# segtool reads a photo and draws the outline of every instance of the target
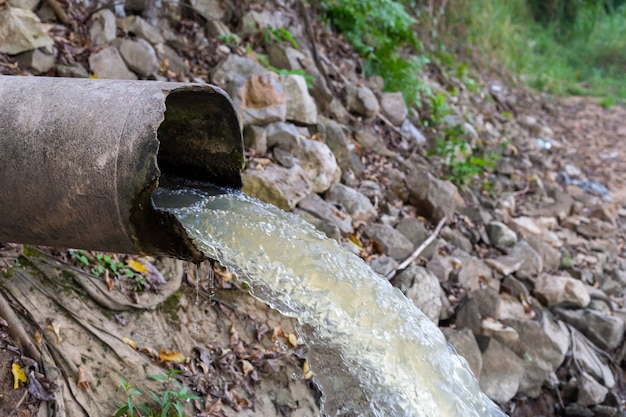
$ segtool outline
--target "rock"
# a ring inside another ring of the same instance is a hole
[[[403,95],[399,92],[385,93],[381,93],[380,104],[380,109],[383,115],[393,124],[399,127],[407,117],[408,111]]]
[[[504,320],[508,319],[527,318],[528,315],[523,305],[518,298],[514,297],[507,293],[503,293],[499,295],[500,301],[500,318]]]
[[[556,271],[559,267],[561,263],[561,253],[555,248],[544,241],[539,237],[528,234],[523,235],[523,237],[526,242],[541,256],[543,264],[544,271],[549,272]]]
[[[589,215],[590,218],[595,218],[602,221],[615,225],[617,216],[617,208],[615,204],[601,204],[603,205],[598,205],[593,208]]]
[[[439,330],[441,330],[449,343],[452,345],[459,355],[463,357],[468,363],[474,375],[476,376],[480,375],[482,367],[482,356],[475,338],[471,330],[466,328],[460,330],[444,327]]]
[[[460,230],[456,229],[452,229],[446,226],[441,231],[441,237],[451,244],[467,252],[471,252],[473,250],[473,246],[471,242]]]
[[[245,126],[253,124],[258,125],[265,125],[272,122],[285,121],[286,111],[285,96],[280,83],[272,73],[267,73],[260,75],[253,75],[246,79],[243,85],[237,94],[237,98],[240,105],[241,122]],[[271,147],[270,142],[267,146]]]
[[[487,224],[485,228],[490,241],[491,245],[497,247],[509,247],[515,245],[517,242],[517,234],[512,230],[502,223],[497,221],[494,221],[488,224]]]
[[[573,328],[571,332],[572,347],[571,345],[572,352],[576,352],[575,357],[577,362],[582,369],[593,376],[597,380],[603,383],[603,385],[609,388],[613,388],[616,382],[610,365],[609,365],[604,352],[599,351],[597,347],[582,334]]]
[[[89,74],[87,70],[79,64],[72,65],[74,66],[58,65],[56,67],[57,75],[62,77],[79,78],[88,78]]]
[[[594,417],[618,417],[622,415],[622,413],[619,407],[614,407],[606,405],[597,405],[590,408],[592,412]]]
[[[590,409],[586,408],[574,403],[565,406],[564,413],[564,417],[594,417],[594,413]]]
[[[458,286],[475,290],[479,289],[485,283],[489,286],[495,289],[499,288],[499,281],[497,284],[494,282],[491,268],[483,261],[470,255],[462,253],[461,251],[456,250],[452,253],[460,262],[460,267],[453,272],[450,278],[451,282]]]
[[[442,308],[441,297],[442,291],[438,279],[424,268],[417,266],[411,266],[392,278],[392,284],[398,288],[431,320],[437,325]]]
[[[300,75],[291,74],[286,76],[282,82],[286,103],[286,119],[299,124],[310,125],[316,124],[318,115],[316,103],[310,95],[304,78]]]
[[[494,339],[490,339],[487,349],[483,353],[483,366],[480,374],[479,381],[481,389],[489,398],[498,403],[503,404],[512,399],[517,392],[524,375],[523,361],[509,349]]]
[[[423,134],[409,119],[405,119],[401,125],[400,130],[407,135],[413,140],[413,144],[418,145],[422,145],[426,143],[426,138]]]
[[[612,224],[608,222],[603,221],[596,218],[591,218],[589,223],[582,223],[575,229],[578,233],[588,238],[605,238],[614,234],[616,227]]]
[[[429,271],[434,274],[442,284],[448,281],[450,275],[455,268],[454,264],[458,265],[458,262],[454,258],[440,255],[435,253],[428,262],[426,266]],[[432,247],[433,245],[433,252],[436,245],[433,241]]]
[[[617,317],[608,315],[598,311],[589,309],[569,310],[562,308],[558,308],[554,311],[561,319],[573,326],[600,348],[604,350],[612,350],[619,346],[623,340],[624,334],[624,321]]]
[[[226,17],[227,13],[227,9],[223,6],[223,2],[219,0],[189,0],[189,4],[203,17],[207,20],[222,20]]]
[[[481,288],[467,294],[467,296],[477,301],[478,308],[481,318],[489,318],[498,320],[500,317],[500,300],[498,292],[491,288]]]
[[[91,70],[97,78],[108,79],[131,80],[137,80],[137,76],[128,69],[118,51],[115,47],[108,47],[95,54],[92,54],[89,58],[89,63]]]
[[[116,19],[114,13],[110,10],[105,8],[93,14],[91,18],[91,22],[89,30],[90,39],[93,44],[97,46],[100,45],[106,45],[112,42],[116,37]]]
[[[189,67],[185,61],[179,57],[176,51],[164,43],[161,43],[154,46],[157,55],[159,60],[163,63],[167,62],[167,69],[172,72],[176,74],[188,74],[190,71]]]
[[[16,58],[21,67],[34,70],[40,73],[46,73],[56,64],[57,50],[55,46],[47,46],[25,52],[16,56]]]
[[[369,238],[378,242],[382,248],[384,253],[393,258],[401,261],[408,257],[413,252],[413,245],[407,238],[398,231],[390,226],[381,224],[372,223],[365,226],[363,233]]]
[[[546,206],[533,211],[534,215],[550,217],[555,217],[562,221],[570,215],[574,203],[574,199],[567,193],[559,190],[555,190],[554,193],[554,198],[555,202]]]
[[[396,154],[387,148],[382,137],[375,132],[369,129],[360,129],[355,132],[354,138],[363,148],[372,150],[373,151],[384,156],[393,156]]]
[[[276,68],[290,70],[304,70],[311,66],[315,65],[310,58],[299,50],[281,43],[272,43],[266,46],[266,50],[270,64]]]
[[[482,319],[480,325],[480,335],[492,338],[498,341],[510,349],[514,351],[516,346],[520,343],[519,339],[519,335],[516,330],[511,327],[506,325],[499,321],[491,319]]]
[[[508,276],[519,270],[523,262],[523,261],[515,257],[511,256],[500,256],[493,259],[485,259],[485,263],[493,269],[503,276]]]
[[[376,210],[367,197],[356,190],[339,183],[330,186],[332,187],[326,192],[325,197],[326,201],[341,207],[351,216],[353,221],[367,223],[374,221],[378,214]]]
[[[291,152],[300,160],[302,168],[306,171],[312,181],[313,187],[313,191],[317,193],[322,193],[329,189],[332,185],[338,182],[341,176],[341,171],[333,154],[329,147],[325,144],[311,139],[299,138],[297,147]]]
[[[38,0],[8,0],[9,7],[10,6],[33,11],[37,6],[39,2]]]
[[[590,297],[584,285],[581,281],[570,277],[542,274],[535,283],[534,295],[546,306],[551,307],[561,304],[576,307],[586,307],[590,301]]]
[[[271,149],[275,147],[280,147],[280,148],[290,152],[298,146],[299,134],[297,127],[291,123],[279,122],[274,122],[266,126],[267,149]]]
[[[297,165],[289,169],[287,169],[275,164],[269,164],[261,171],[248,169],[243,172],[243,176],[244,184],[242,190],[249,195],[276,206],[284,210],[290,210],[294,208],[296,204],[312,192],[312,184],[307,174],[301,167]]]
[[[5,7],[0,8],[0,53],[5,53],[13,55],[38,48],[49,47],[53,45],[54,41],[48,36],[37,15],[30,10],[13,7]]]
[[[347,99],[347,109],[351,112],[355,113],[366,118],[373,118],[379,113],[379,104],[377,99],[373,92],[367,87],[363,85],[348,84],[346,87]]]
[[[608,389],[599,383],[592,377],[588,374],[583,372],[578,378],[577,384],[576,384],[578,393],[576,403],[584,407],[588,407],[593,405],[597,405],[603,402],[608,392]]]
[[[251,59],[234,54],[230,54],[226,59],[218,64],[211,73],[212,82],[218,85],[224,86],[231,82],[242,81],[252,76],[265,74],[267,73],[267,69],[257,62]]]
[[[314,216],[333,224],[343,233],[353,233],[352,220],[349,215],[336,209],[332,205],[325,201],[318,195],[312,192],[298,203],[298,208],[305,211]]]
[[[133,15],[117,20],[117,25],[123,30],[147,41],[153,45],[154,45],[166,42],[158,29],[139,16]]]
[[[470,329],[474,335],[480,335],[482,318],[481,317],[477,300],[474,298],[468,297],[464,297],[459,304],[455,313],[456,317],[455,322],[456,329]]]
[[[140,38],[135,40],[127,39],[123,39],[119,47],[119,52],[129,68],[141,76],[146,77],[155,74],[158,70],[158,61],[155,50],[153,48],[146,40]]]
[[[326,143],[333,153],[341,169],[344,171],[350,170],[355,171],[357,170],[352,157],[353,152],[351,149],[352,145],[348,139],[341,125],[333,120],[323,117],[319,117],[318,131],[323,142]]]
[[[368,263],[373,270],[381,275],[385,277],[393,271],[398,266],[398,262],[394,260],[394,259],[390,257],[385,255],[381,255],[381,256],[368,261]]]
[[[242,17],[238,33],[241,38],[257,35],[261,30],[265,29],[280,28],[284,26],[284,22],[283,17],[280,12],[276,12],[268,9],[260,11],[253,10],[249,11]]]
[[[314,216],[308,212],[301,210],[295,207],[292,211],[293,213],[298,215],[314,226],[323,233],[329,238],[333,239],[341,243],[341,233],[338,227],[335,225],[318,217]]]
[[[407,218],[402,219],[396,226],[396,229],[406,237],[412,244],[414,249],[419,246],[429,237],[430,233],[420,221],[414,218]],[[430,258],[434,253],[436,246],[436,242],[433,242],[423,251],[421,256],[425,258]]]
[[[516,218],[512,218],[509,226],[514,230],[519,233],[523,234],[528,233],[537,236],[542,236],[545,234],[545,230],[538,221],[534,218],[529,217],[525,216],[521,216]]]
[[[253,152],[257,154],[261,154],[266,153],[268,149],[266,128],[257,126],[250,125],[245,127],[243,131],[244,143],[246,149]]]
[[[436,178],[428,172],[416,169],[410,173],[406,180],[406,185],[409,192],[409,201],[415,206],[418,211],[434,222],[439,222],[444,216],[450,221],[454,213],[456,206],[457,189],[453,184],[447,181],[443,181]]]
[[[519,268],[516,272],[516,277],[523,279],[533,278],[539,275],[543,270],[543,261],[540,255],[525,241],[519,241],[513,248],[510,255],[513,258],[522,262]]]

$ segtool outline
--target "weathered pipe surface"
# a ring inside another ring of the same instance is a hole
[[[241,132],[237,114],[228,96],[220,89],[206,84],[0,76],[0,241],[127,253],[162,254],[197,261],[204,259],[172,215],[155,210],[151,197],[162,175],[235,187],[241,187],[240,173],[244,162]]]

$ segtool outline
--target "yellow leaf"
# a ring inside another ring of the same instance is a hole
[[[182,363],[185,361],[185,357],[182,353],[173,351],[169,352],[164,349],[161,349],[159,356],[161,362],[166,362],[168,361]]]
[[[148,275],[148,271],[146,267],[140,262],[132,259],[128,259],[127,261],[127,265],[136,272]]]
[[[288,340],[289,344],[293,347],[297,347],[298,345],[298,340],[296,335],[292,333],[291,332],[288,336]]]
[[[16,389],[19,387],[19,383],[20,381],[24,383],[28,382],[27,381],[27,377],[25,373],[19,364],[14,363],[13,365],[12,363],[12,372],[14,379],[14,389]]]
[[[358,238],[355,233],[349,233],[348,236],[349,240],[353,243],[361,250],[363,250],[364,249]]]
[[[137,350],[137,344],[132,340],[128,338],[124,337],[123,336],[122,341],[131,347],[135,350]]]

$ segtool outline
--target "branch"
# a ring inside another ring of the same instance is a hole
[[[432,243],[439,233],[448,218],[444,216],[440,221],[431,235],[408,257],[400,264],[386,275],[387,279],[392,279],[396,275],[397,271],[405,269],[412,262]]]

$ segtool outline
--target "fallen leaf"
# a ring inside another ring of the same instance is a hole
[[[131,347],[135,350],[137,350],[137,344],[132,340],[128,338],[124,337],[123,336],[122,341]]]
[[[254,370],[254,366],[248,361],[244,359],[245,360],[242,360],[241,359],[244,376],[248,376],[248,374]]]
[[[88,392],[90,388],[85,376],[85,373],[83,369],[79,369],[79,371],[77,379],[77,386],[82,389]]]
[[[42,386],[42,385],[36,377],[34,371],[35,370],[31,370],[28,375],[28,392],[35,398],[39,400],[45,401],[49,401],[55,398]]]
[[[19,382],[27,383],[27,377],[25,373],[19,364],[15,363],[13,364],[12,365],[12,372],[14,379],[14,389],[17,389],[19,386]]]
[[[173,351],[166,351],[165,349],[161,349],[159,356],[161,362],[175,362],[182,363],[185,361],[185,357],[182,353]]]
[[[298,345],[298,340],[297,336],[293,333],[290,333],[288,336],[288,340],[289,344],[293,347],[297,347]]]
[[[46,330],[52,331],[55,335],[57,344],[61,344],[63,340],[60,334],[61,326],[54,320],[52,320],[48,326],[47,325]]]
[[[106,284],[109,291],[112,291],[114,288],[114,283],[112,279],[111,281],[109,270],[107,270],[109,269],[105,270],[104,281],[105,279],[105,284]]]
[[[158,353],[155,349],[148,347],[144,347],[140,349],[140,352],[145,354],[151,357],[155,362],[159,360],[159,358],[160,358]]]
[[[128,259],[126,263],[130,268],[136,272],[147,275],[148,271],[144,265],[140,262],[136,260],[132,259]]]
[[[42,336],[40,331],[38,330],[37,329],[34,333],[34,338],[37,343],[37,344],[41,345],[42,343]]]

